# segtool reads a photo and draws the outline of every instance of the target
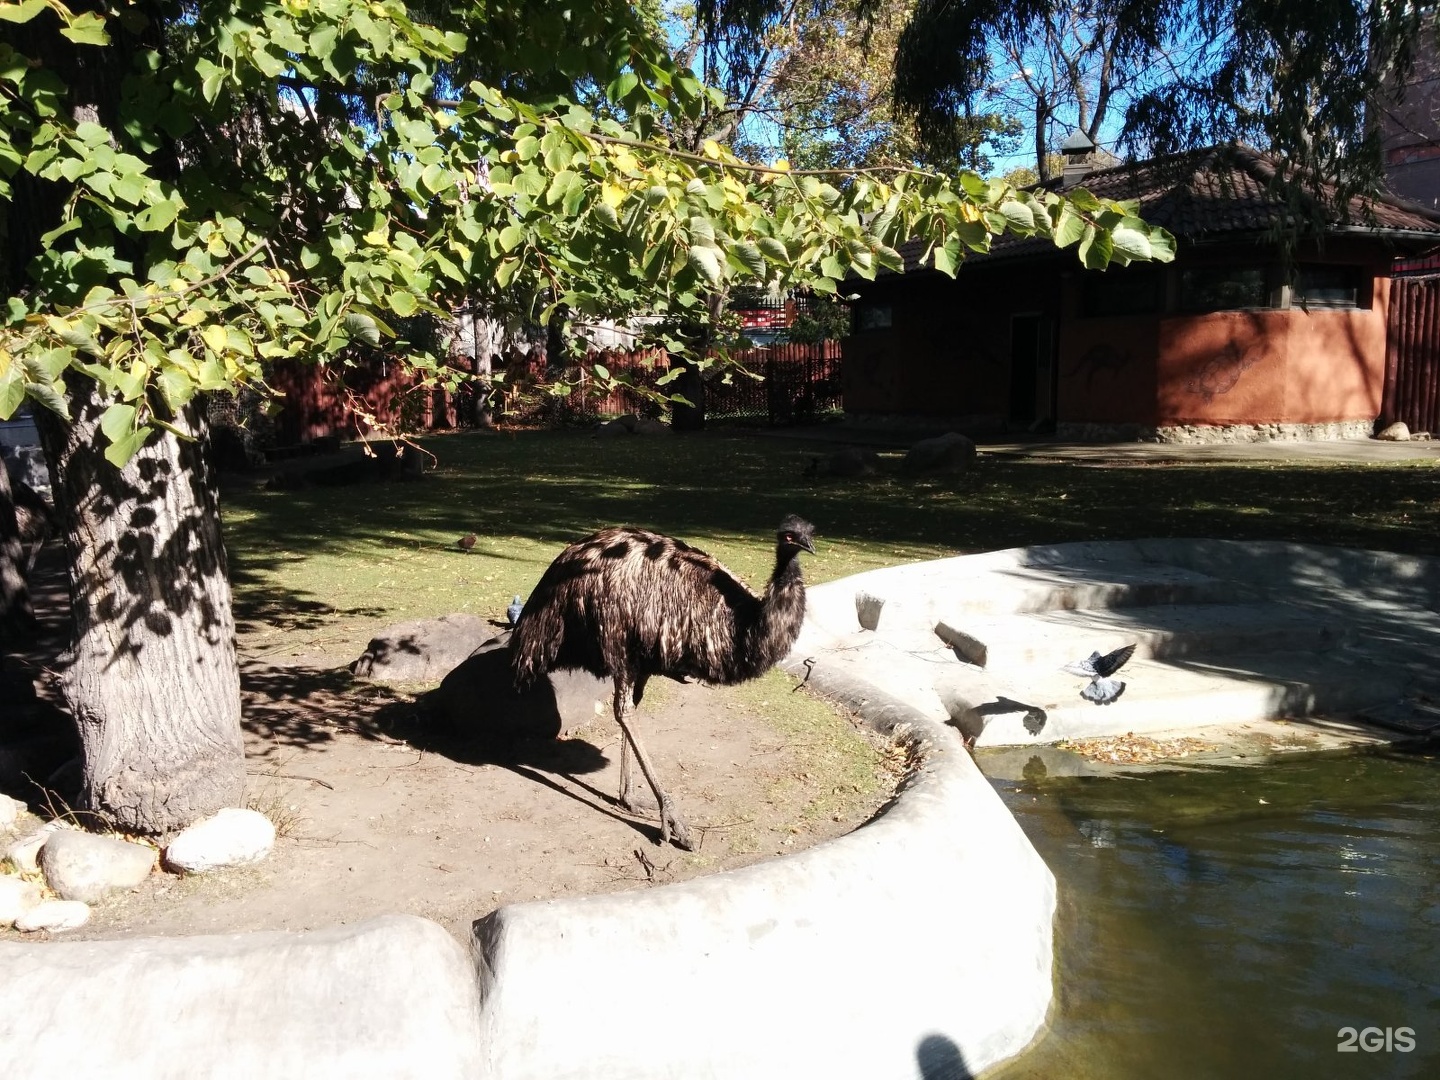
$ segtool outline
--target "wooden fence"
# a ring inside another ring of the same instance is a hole
[[[1440,276],[1397,278],[1392,283],[1382,415],[1386,422],[1402,421],[1414,432],[1440,432]]]

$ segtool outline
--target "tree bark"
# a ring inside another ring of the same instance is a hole
[[[0,459],[0,646],[5,645],[21,628],[33,625],[34,617],[29,594],[26,574],[27,566],[16,508],[12,494],[8,469]]]
[[[196,437],[193,443],[161,431],[121,470],[106,462],[99,420],[107,404],[93,382],[73,373],[67,398],[73,417],[68,423],[50,414],[37,417],[50,468],[59,526],[66,545],[75,626],[64,677],[65,694],[78,728],[83,754],[82,807],[122,830],[145,834],[169,833],[225,806],[241,805],[244,781],[238,670],[230,590],[213,479],[203,458],[204,414],[192,402],[175,420],[175,427]]]

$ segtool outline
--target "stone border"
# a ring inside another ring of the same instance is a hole
[[[830,1080],[969,1076],[1024,1049],[1042,1027],[1051,999],[1055,880],[950,727],[822,664],[808,679],[911,747],[916,765],[900,794],[880,816],[852,833],[799,853],[687,882],[642,891],[504,906],[475,923],[471,969],[458,945],[437,925],[410,916],[392,916],[323,931],[23,945],[0,943],[0,1045],[7,1047],[6,1080],[101,1072],[108,1077],[333,1077],[628,1078],[695,1076],[741,1080],[821,1075]],[[805,675],[805,651],[787,662]]]
[[[1373,418],[1312,423],[1273,422],[1269,423],[1143,425],[1134,423],[1060,422],[1056,424],[1056,438],[1063,440],[1086,442],[1152,442],[1176,445],[1204,445],[1272,442],[1358,440],[1372,438],[1376,427]]]

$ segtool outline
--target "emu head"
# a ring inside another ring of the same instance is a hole
[[[782,552],[794,554],[801,550],[815,554],[815,549],[813,544],[814,526],[793,514],[787,516],[781,523],[777,533],[777,548]]]

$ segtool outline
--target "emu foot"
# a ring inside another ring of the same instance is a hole
[[[697,844],[692,840],[687,826],[673,810],[668,800],[663,800],[660,810],[661,838],[662,844],[672,842],[681,849],[694,852]]]

